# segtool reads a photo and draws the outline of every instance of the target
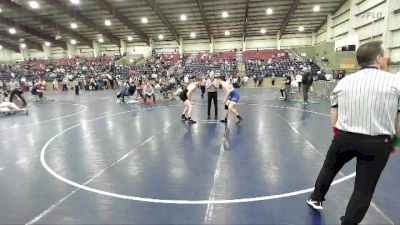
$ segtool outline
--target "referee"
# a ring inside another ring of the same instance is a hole
[[[400,137],[400,123],[396,122],[400,112],[400,77],[383,71],[387,66],[387,57],[380,41],[373,41],[360,46],[356,53],[357,60],[362,69],[358,72],[341,80],[331,94],[331,109],[334,137],[326,156],[325,161],[316,181],[315,188],[307,203],[315,209],[323,210],[322,204],[334,178],[342,167],[353,158],[357,158],[356,176],[354,190],[348,204],[345,214],[341,219],[342,225],[352,225],[360,223],[368,210],[376,185],[383,170],[387,163],[390,154],[395,144],[397,147],[400,140],[393,135]]]
[[[209,79],[206,81],[206,85],[205,87],[208,93],[208,112],[207,110],[208,115],[208,119],[210,119],[211,107],[211,103],[213,100],[215,111],[215,120],[218,116],[218,99],[217,86],[218,88],[217,82],[215,79],[214,73],[212,70],[209,75]]]

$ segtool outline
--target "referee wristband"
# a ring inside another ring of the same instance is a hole
[[[338,133],[339,129],[335,127],[332,127],[333,131],[333,134],[336,135]],[[400,144],[400,140],[399,138],[399,142]]]
[[[400,138],[396,136],[395,137],[393,141],[393,145],[397,147],[400,147]]]

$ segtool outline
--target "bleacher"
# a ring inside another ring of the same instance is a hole
[[[308,59],[304,58],[296,58],[289,54],[287,50],[255,50],[244,52],[246,72],[247,76],[266,77],[275,76],[277,77],[282,76],[290,71],[294,72],[299,71],[305,67],[311,67],[311,75],[316,75],[320,69],[316,63],[310,63]]]
[[[199,74],[197,73],[207,74],[207,72],[212,70],[219,73],[224,76],[229,75],[233,75],[237,69],[236,56],[235,52],[232,51],[228,52],[224,52],[213,54],[208,53],[207,55],[202,53],[198,54],[186,63],[182,74]]]
[[[243,58],[246,62],[248,59],[267,60],[277,56],[281,54],[285,54],[289,51],[285,50],[266,49],[262,50],[250,50],[243,52]]]

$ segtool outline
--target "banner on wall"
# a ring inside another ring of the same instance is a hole
[[[357,65],[357,63],[355,59],[349,58],[345,58],[340,60],[340,68],[345,69],[355,69]]]
[[[358,50],[359,44],[359,35],[357,34],[355,35],[350,35],[346,37],[335,41],[335,52],[348,51],[356,51],[357,48]]]

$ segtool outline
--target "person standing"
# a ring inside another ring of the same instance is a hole
[[[58,90],[58,82],[56,78],[54,79],[52,85],[53,83],[53,90]]]
[[[291,82],[292,80],[290,75],[288,74],[286,74],[286,75],[283,82],[285,95],[284,98],[285,101],[291,101]]]
[[[301,88],[303,77],[300,73],[298,73],[295,78],[296,81],[298,85],[298,92],[300,93],[301,92]]]
[[[341,225],[360,224],[368,209],[381,173],[385,167],[391,153],[399,147],[400,139],[400,77],[383,71],[387,66],[388,59],[380,41],[373,41],[361,45],[357,51],[356,56],[358,63],[362,69],[350,76],[343,78],[337,85],[331,95],[331,104],[332,124],[334,136],[330,147],[327,153],[325,161],[316,181],[315,188],[307,202],[312,208],[322,210],[325,197],[334,178],[342,167],[353,158],[357,158],[356,175],[354,189],[346,209],[345,214],[341,219]]]
[[[304,69],[303,72],[302,80],[303,88],[303,94],[304,104],[308,104],[308,93],[311,86],[313,82],[313,78],[311,74],[310,73],[307,69]]]
[[[193,108],[194,104],[192,100],[193,92],[196,90],[197,86],[201,84],[202,80],[203,79],[199,76],[197,76],[195,81],[192,82],[185,88],[180,92],[179,97],[185,105],[181,118],[181,120],[185,121],[186,120],[189,122],[187,123],[193,124],[197,123],[196,121],[192,120],[191,115],[192,117]],[[187,113],[187,118],[186,116]]]
[[[237,124],[241,122],[243,119],[237,109],[235,109],[235,105],[239,102],[240,98],[240,94],[237,89],[236,89],[229,83],[223,80],[223,78],[219,77],[217,77],[219,85],[226,91],[226,93],[224,99],[224,105],[225,109],[224,118],[219,122],[227,124],[226,123],[228,122],[228,117],[230,112],[237,116]]]
[[[201,93],[201,98],[204,98],[204,95],[206,91],[206,80],[203,76],[202,81],[200,85]]]
[[[75,78],[73,81],[75,93],[75,96],[79,96],[79,87],[80,89],[79,84],[79,79],[80,78],[76,77]]]
[[[13,78],[12,78],[8,85],[9,86],[10,96],[10,102],[13,102],[14,97],[16,94],[23,103],[23,107],[27,106],[27,103],[25,99],[22,95],[23,93],[20,89],[20,85],[18,81]]]
[[[217,93],[218,84],[216,80],[213,72],[210,72],[209,78],[206,82],[206,89],[208,93],[208,112],[207,110],[208,119],[210,119],[211,107],[211,103],[213,100],[215,111],[215,120],[218,116],[218,91]]]

